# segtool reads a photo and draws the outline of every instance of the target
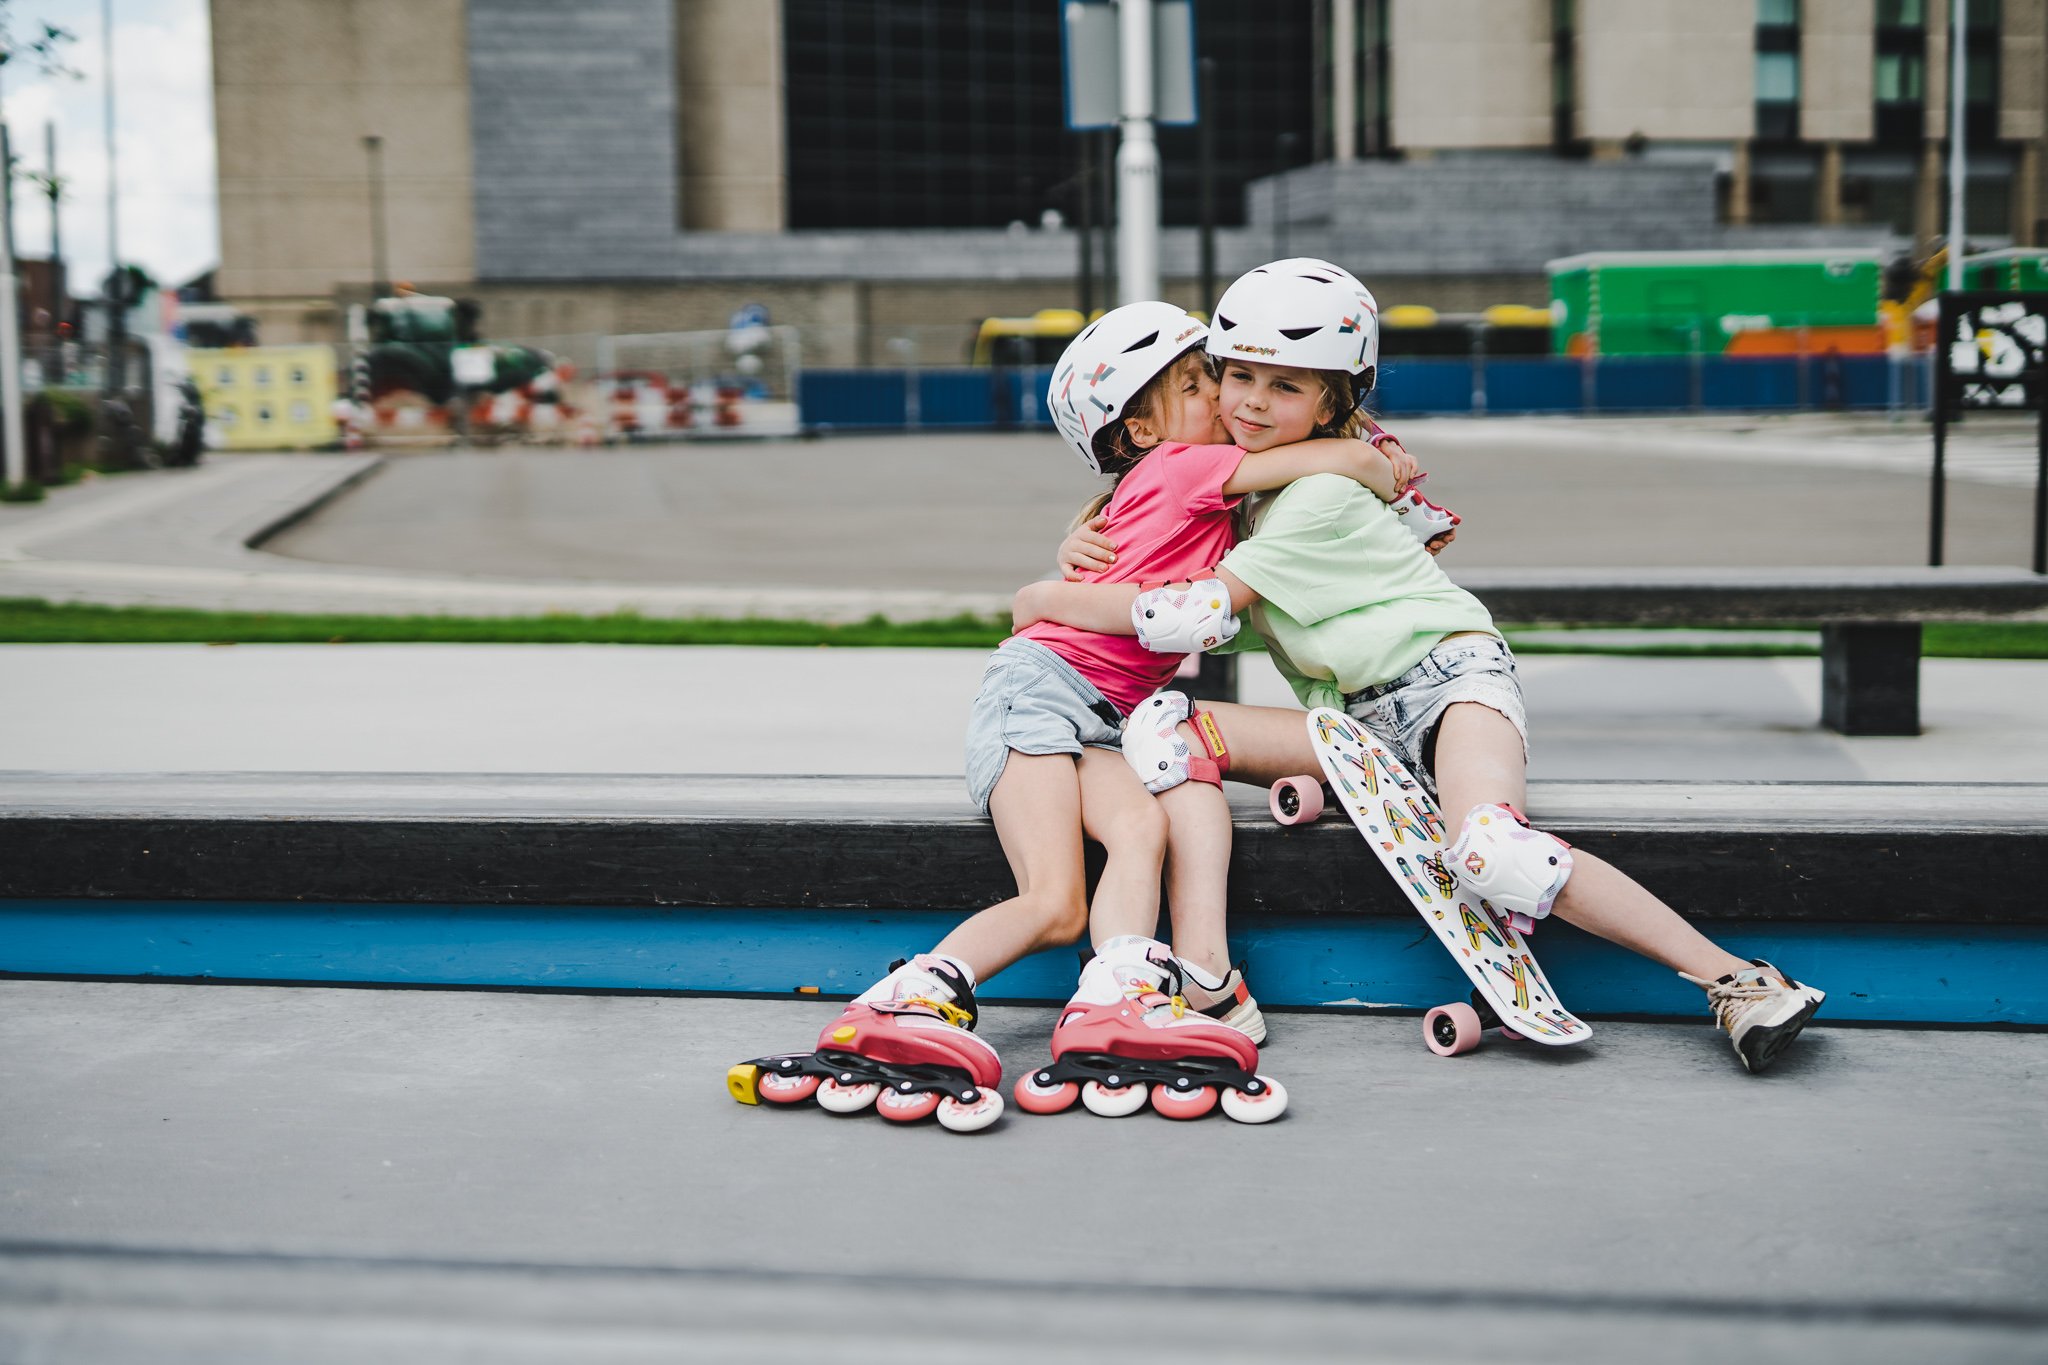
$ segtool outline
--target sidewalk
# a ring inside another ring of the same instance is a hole
[[[2048,1035],[1816,1029],[1764,1077],[1747,1077],[1708,1028],[1615,1024],[1571,1056],[1500,1044],[1448,1062],[1422,1048],[1414,1019],[1280,1015],[1262,1066],[1290,1088],[1291,1112],[1273,1125],[1017,1114],[978,1136],[732,1103],[720,1082],[729,1063],[810,1040],[834,1005],[637,997],[0,982],[1,1360],[117,1365],[204,1362],[902,1361],[905,1352],[990,1362],[1101,1361],[1132,1337],[1181,1343],[1199,1358],[1460,1365],[1510,1358],[1531,1363],[2000,1364],[2048,1358],[2046,1187],[2038,1159]],[[1051,1010],[998,1007],[985,1024],[1012,1077],[1042,1058]]]

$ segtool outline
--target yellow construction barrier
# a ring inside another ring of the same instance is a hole
[[[224,449],[310,449],[336,444],[340,434],[334,411],[337,393],[334,353],[325,346],[273,346],[225,349],[195,349],[187,352],[192,376],[201,393],[212,443]]]

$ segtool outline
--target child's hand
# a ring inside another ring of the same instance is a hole
[[[1062,543],[1058,552],[1057,563],[1063,577],[1070,581],[1078,580],[1085,574],[1107,569],[1115,560],[1115,543],[1100,533],[1106,524],[1106,516],[1098,515],[1083,526],[1073,531]]]
[[[1391,433],[1380,432],[1373,443],[1389,461],[1393,468],[1396,494],[1405,491],[1421,474],[1419,463]]]
[[[1430,555],[1434,556],[1440,554],[1457,536],[1456,528],[1452,528],[1433,538],[1425,543],[1425,548]]]

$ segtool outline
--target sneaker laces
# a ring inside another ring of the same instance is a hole
[[[1709,981],[1680,973],[1685,979],[1703,987],[1707,993],[1710,1007],[1720,1028],[1732,1034],[1736,1023],[1756,1005],[1789,989],[1788,985],[1773,983],[1767,973],[1760,972],[1749,978],[1735,976]]]

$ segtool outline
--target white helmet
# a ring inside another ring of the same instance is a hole
[[[1291,258],[1258,267],[1231,284],[1217,305],[1207,350],[1217,357],[1347,373],[1357,379],[1361,393],[1371,388],[1371,373],[1376,371],[1379,341],[1376,302],[1362,283],[1338,266],[1314,258]]]
[[[1092,440],[1107,424],[1118,419],[1131,399],[1184,352],[1199,344],[1209,334],[1207,325],[1176,305],[1158,301],[1128,304],[1109,312],[1082,330],[1067,347],[1051,374],[1046,403],[1058,432],[1094,473],[1102,470]]]

